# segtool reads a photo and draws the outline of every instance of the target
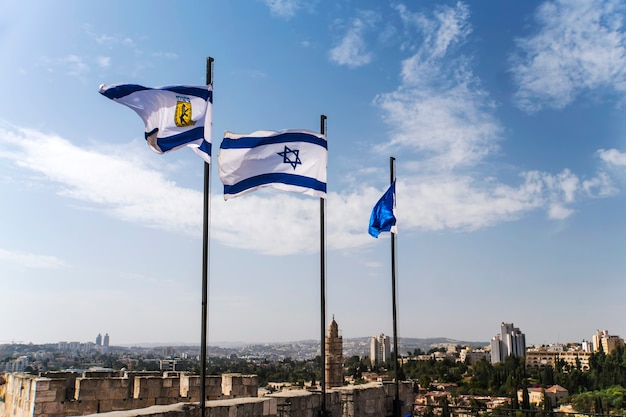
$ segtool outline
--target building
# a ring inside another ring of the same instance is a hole
[[[102,337],[101,333],[99,333],[96,338],[95,344],[98,346],[101,346],[102,344]]]
[[[611,354],[616,348],[620,346],[624,347],[624,340],[618,336],[614,335],[609,335],[608,330],[601,331],[597,330],[596,335],[593,336],[593,348],[594,352],[598,352],[601,350],[606,354]]]
[[[380,335],[372,337],[370,345],[370,359],[372,365],[380,364],[389,361],[391,357],[390,338],[381,333]]]
[[[589,360],[593,352],[588,352],[581,348],[571,348],[567,350],[553,346],[541,346],[527,350],[525,358],[525,366],[528,368],[540,368],[550,367],[555,368],[560,360],[573,369],[579,369],[584,372],[590,370]]]
[[[104,337],[103,344],[104,347],[109,347],[109,336],[107,332]]]
[[[491,363],[494,364],[503,362],[506,357],[510,355],[524,358],[526,349],[525,334],[520,332],[519,328],[514,327],[513,323],[507,323],[501,322],[501,333],[494,337],[490,342],[491,350]]]
[[[549,402],[549,408],[556,408],[559,400],[568,396],[569,394],[568,390],[558,385],[554,385],[547,388],[527,388],[529,396],[529,402],[540,408],[545,402]],[[520,404],[523,400],[523,390],[518,390],[517,394]]]
[[[475,350],[468,346],[462,349],[459,353],[459,361],[465,363],[472,365],[482,360],[490,361],[491,357],[490,352],[480,349]]]
[[[4,364],[4,370],[7,372],[24,372],[26,368],[29,364],[29,360],[27,356],[21,356],[17,358],[10,360]]]
[[[328,327],[328,334],[325,340],[325,383],[327,388],[338,387],[343,386],[343,341],[342,336],[339,336],[338,326],[333,316],[333,319]]]

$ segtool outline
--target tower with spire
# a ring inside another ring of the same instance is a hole
[[[337,387],[343,385],[343,343],[342,336],[339,336],[338,326],[333,314],[333,318],[328,327],[328,334],[325,340],[325,355],[326,359],[325,364],[325,382],[327,388]]]

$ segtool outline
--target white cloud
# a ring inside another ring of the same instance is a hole
[[[89,71],[89,67],[82,58],[76,55],[71,54],[64,57],[58,58],[53,58],[43,57],[42,60],[43,64],[49,72],[55,72],[59,70],[66,73],[67,75],[76,76],[80,76]]]
[[[302,6],[299,0],[264,0],[265,3],[270,9],[271,14],[278,17],[289,19],[295,16],[297,12]]]
[[[605,150],[606,149],[601,149],[597,151],[597,152],[601,159],[605,162],[612,165],[620,166],[626,166],[626,153],[621,152],[615,149],[611,149]]]
[[[329,51],[329,59],[333,62],[339,65],[343,65],[354,68],[369,64],[373,60],[373,55],[368,49],[364,37],[366,31],[374,26],[379,17],[374,12],[368,11],[361,11],[359,16],[353,19],[346,33],[340,42]]]
[[[111,48],[117,45],[123,45],[129,47],[134,48],[136,44],[135,44],[134,40],[126,36],[118,34],[111,35],[102,33],[98,34],[94,32],[90,26],[86,25],[83,29],[87,35],[91,37],[94,41],[100,45],[105,46]]]
[[[547,2],[538,8],[535,17],[539,27],[536,34],[516,40],[520,53],[512,57],[512,72],[519,88],[515,95],[515,101],[519,108],[529,112],[537,111],[545,107],[560,109],[568,105],[578,96],[588,91],[599,89],[603,89],[623,97],[626,92],[626,34],[623,27],[624,11],[623,2],[612,0],[587,0],[581,1],[560,0]]]
[[[615,190],[607,174],[599,173],[589,179],[582,179],[565,169],[557,175],[535,171],[521,173],[522,182],[516,186],[502,184],[496,180],[461,174],[460,170],[471,169],[474,175],[484,169],[483,160],[497,151],[504,130],[494,115],[494,104],[472,71],[470,59],[454,53],[465,42],[472,31],[469,21],[469,11],[464,4],[458,3],[453,7],[438,7],[432,17],[408,11],[404,5],[396,6],[407,31],[417,29],[415,44],[403,48],[413,54],[403,61],[399,87],[393,92],[380,94],[373,102],[382,110],[384,119],[390,127],[390,140],[376,150],[403,152],[417,151],[420,159],[409,157],[404,169],[418,174],[398,184],[398,210],[403,224],[415,229],[420,228],[435,230],[447,228],[471,230],[518,218],[532,210],[544,208],[551,219],[563,219],[575,213],[570,206],[584,197],[604,197],[614,194]]]
[[[119,218],[169,230],[173,230],[194,234],[198,228],[198,216],[201,216],[201,195],[196,191],[176,186],[174,182],[166,180],[162,173],[148,168],[146,164],[137,159],[132,160],[114,153],[103,153],[77,147],[63,138],[27,129],[21,129],[14,131],[4,131],[0,128],[0,134],[5,149],[0,149],[0,157],[8,157],[14,160],[16,165],[44,175],[48,180],[60,185],[59,194],[79,200],[96,204],[104,211]]]
[[[66,263],[58,258],[53,256],[43,255],[38,255],[15,251],[11,251],[0,248],[0,260],[14,263],[26,268],[47,269],[55,269],[65,267]]]
[[[414,54],[402,62],[401,83],[395,92],[380,94],[374,101],[383,111],[383,117],[391,128],[391,140],[383,147],[388,148],[408,147],[428,156],[430,166],[434,169],[451,169],[461,166],[471,166],[496,149],[502,128],[491,113],[493,106],[487,93],[482,90],[467,61],[463,56],[450,58],[450,50],[463,43],[472,30],[468,23],[469,12],[466,6],[460,3],[453,7],[439,7],[431,20],[420,14],[411,14],[403,6],[397,9],[408,28],[416,28],[421,36],[416,36],[418,45]]]
[[[110,66],[111,61],[111,57],[99,56],[101,57],[97,57],[96,60],[98,64],[101,68],[106,68]]]
[[[0,127],[0,158],[12,160],[17,166],[40,175],[34,180],[51,182],[56,185],[58,194],[80,201],[92,208],[121,220],[189,235],[200,238],[202,229],[202,192],[181,187],[166,177],[167,170],[152,168],[137,147],[145,144],[116,145],[125,149],[93,150],[79,147],[60,137],[33,130]],[[582,195],[602,196],[606,191],[609,180],[597,177],[583,182],[565,169],[561,174],[555,176],[534,172],[524,174],[519,185],[513,186],[446,173],[409,177],[398,181],[398,214],[401,224],[400,233],[409,233],[413,230],[432,230],[449,229],[472,230],[517,218],[532,210],[544,207],[549,210],[550,216],[560,218],[572,212],[566,207]],[[225,202],[221,195],[213,195],[211,203],[212,238],[226,245],[276,255],[302,253],[317,251],[319,243],[319,201],[296,194],[264,190]],[[329,193],[327,200],[327,240],[329,249],[357,248],[373,243],[366,231],[371,209],[384,190],[363,185],[343,193]]]

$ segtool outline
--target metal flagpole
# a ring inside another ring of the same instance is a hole
[[[201,343],[200,402],[201,417],[205,417],[206,387],[207,344],[208,279],[209,251],[209,226],[210,179],[210,164],[204,161],[204,198],[203,221],[203,243],[202,266],[202,296],[201,329]],[[213,61],[213,57],[208,57],[206,63],[206,85],[212,85]],[[211,96],[211,104],[213,100],[213,96]]]
[[[320,269],[321,277],[320,281],[321,319],[321,348],[320,352],[321,360],[321,388],[322,396],[321,409],[319,414],[321,417],[328,416],[326,408],[326,384],[325,371],[326,367],[325,348],[325,329],[326,325],[325,312],[326,308],[325,303],[325,222],[325,198],[320,198]],[[326,119],[328,118],[324,115],[320,115],[320,133],[325,136]]]
[[[391,229],[391,267],[392,289],[392,306],[394,350],[394,359],[395,389],[395,398],[393,408],[393,413],[394,417],[400,417],[401,406],[400,402],[399,391],[398,362],[398,344],[397,327],[396,284],[396,252],[395,247],[396,239],[396,235]],[[390,156],[390,184],[393,184],[395,177],[395,158]]]

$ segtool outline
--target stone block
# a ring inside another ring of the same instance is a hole
[[[267,400],[263,402],[263,416],[276,416],[277,412],[277,400],[274,398],[268,398]]]
[[[103,413],[107,412],[114,411],[113,406],[113,400],[98,400],[98,407],[99,413]]]
[[[53,415],[63,415],[65,410],[63,404],[60,403],[62,402],[51,402],[47,403],[43,403],[42,413],[44,414]]]
[[[38,378],[36,381],[36,391],[46,391],[50,389],[50,380],[48,379]]]
[[[96,392],[95,390],[85,389],[81,389],[80,391],[76,391],[74,396],[75,400],[80,401],[91,401],[96,400]]]
[[[55,402],[57,399],[57,392],[55,391],[37,391],[35,396],[35,400],[37,403],[42,402]]]

